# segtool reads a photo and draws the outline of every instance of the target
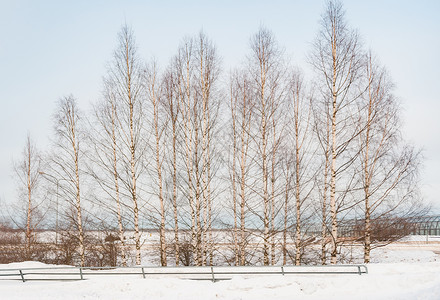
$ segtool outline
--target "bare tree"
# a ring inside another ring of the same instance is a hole
[[[362,116],[362,125],[364,129],[359,136],[360,155],[359,160],[359,172],[364,201],[364,217],[365,221],[364,240],[364,262],[369,264],[372,239],[372,219],[378,221],[401,214],[406,217],[415,211],[411,201],[416,187],[415,182],[419,160],[419,153],[403,141],[400,131],[399,107],[392,93],[392,84],[384,68],[380,67],[370,53],[367,56],[364,75],[367,82],[367,91],[364,95],[359,109]]]
[[[146,134],[143,130],[145,117],[143,108],[144,104],[145,89],[143,68],[142,63],[138,56],[133,31],[126,25],[121,28],[118,38],[119,45],[114,53],[113,60],[108,71],[108,81],[115,93],[115,104],[118,120],[118,132],[121,142],[120,151],[123,175],[121,173],[120,179],[128,193],[131,200],[131,209],[133,216],[134,239],[136,254],[136,265],[141,264],[141,235],[139,227],[139,203],[140,199],[137,185],[145,164],[144,155],[146,150],[145,141],[147,139]]]
[[[120,189],[120,162],[119,164],[121,142],[118,134],[119,128],[118,115],[116,105],[116,97],[115,92],[112,86],[108,81],[104,80],[104,99],[93,108],[93,120],[89,127],[90,144],[93,149],[90,159],[94,164],[89,164],[89,172],[104,192],[113,202],[107,204],[106,200],[97,200],[97,204],[102,208],[108,208],[111,214],[116,216],[117,222],[118,235],[121,246],[120,252],[123,267],[127,265],[127,259],[125,233],[125,226],[123,220],[123,209],[124,205]],[[107,199],[98,195],[98,199]]]
[[[153,112],[153,118],[152,125],[155,139],[154,150],[156,165],[156,173],[157,179],[155,183],[158,189],[157,194],[159,202],[160,226],[159,224],[160,254],[160,261],[162,266],[167,266],[165,233],[165,205],[163,187],[163,177],[162,173],[163,167],[164,156],[162,148],[162,138],[165,127],[159,120],[160,114],[159,110],[162,106],[160,105],[162,93],[160,83],[158,77],[156,65],[154,62],[146,71],[147,75],[146,74],[147,97],[150,101]]]
[[[274,185],[276,180],[274,172],[277,148],[279,146],[282,130],[276,128],[276,124],[279,120],[283,95],[283,76],[285,73],[282,63],[282,59],[281,52],[271,32],[262,28],[251,38],[251,49],[252,53],[249,62],[249,70],[252,82],[254,102],[254,119],[257,130],[252,134],[258,157],[257,161],[261,169],[261,190],[260,194],[262,199],[263,243],[263,261],[264,265],[269,265],[269,254],[270,248],[274,249],[274,242],[270,239],[273,235],[275,218],[275,189]],[[270,181],[273,184],[269,187]],[[272,264],[274,259],[272,254]]]
[[[237,149],[237,123],[236,119],[237,101],[236,99],[238,98],[236,89],[232,80],[230,88],[230,104],[231,114],[232,136],[233,141],[232,148],[232,156],[231,175],[232,191],[233,213],[233,232],[234,254],[234,260],[235,266],[239,266],[239,256],[238,237],[237,214],[237,202],[236,171]],[[230,151],[227,152],[230,153]]]
[[[213,265],[213,249],[212,232],[211,228],[212,224],[212,205],[213,197],[212,184],[214,168],[213,167],[212,154],[214,147],[212,140],[215,134],[217,114],[219,107],[219,103],[216,97],[216,90],[215,85],[218,79],[220,71],[219,64],[219,58],[215,47],[205,34],[200,33],[198,37],[198,42],[195,54],[198,70],[195,74],[196,81],[195,88],[196,91],[195,96],[201,100],[201,131],[202,139],[201,143],[202,161],[202,203],[203,215],[202,258],[203,264]]]
[[[190,211],[191,246],[194,262],[198,265],[202,265],[200,251],[196,250],[200,248],[200,238],[198,237],[199,229],[196,212],[197,208],[195,199],[198,197],[195,191],[193,174],[194,168],[193,161],[194,151],[193,147],[194,133],[192,123],[194,120],[194,114],[192,110],[193,103],[192,99],[193,95],[192,85],[193,75],[193,39],[185,39],[179,49],[175,58],[174,67],[176,71],[177,95],[182,114],[181,115],[181,121],[183,140],[183,148],[180,152],[184,163],[185,176],[181,177],[185,185],[180,186],[182,192],[188,203]]]
[[[214,85],[218,77],[219,69],[219,60],[214,46],[204,34],[200,34],[197,39],[186,39],[180,48],[175,60],[177,91],[181,113],[181,124],[183,135],[183,149],[182,153],[186,175],[183,179],[187,187],[181,189],[188,202],[191,218],[191,241],[193,249],[194,260],[197,265],[205,265],[208,257],[211,264],[212,262],[211,224],[213,193],[212,188],[213,168],[211,155],[213,148],[211,141],[214,133],[218,106],[215,96],[215,89]]]
[[[358,90],[354,88],[359,78],[359,71],[362,65],[361,47],[358,34],[347,26],[344,15],[342,4],[336,1],[332,1],[327,3],[327,8],[322,16],[321,29],[314,43],[314,47],[309,60],[320,78],[323,105],[330,108],[324,111],[328,112],[328,117],[330,121],[330,151],[331,155],[330,164],[330,204],[332,248],[331,255],[331,263],[335,265],[337,258],[338,228],[338,211],[342,208],[354,180],[345,171],[352,165],[356,155],[349,151],[357,135],[360,131],[355,120],[353,120],[353,107],[359,96]]]
[[[323,158],[321,163],[322,179],[317,175],[315,184],[318,188],[318,192],[321,199],[320,203],[321,231],[321,262],[324,266],[327,262],[327,250],[326,250],[328,242],[327,240],[328,226],[328,206],[327,208],[328,203],[329,179],[330,154],[330,120],[327,113],[323,113],[325,122],[325,126],[319,126],[323,124],[318,121],[320,118],[315,116],[315,124],[314,128],[318,138],[320,147]]]
[[[303,248],[303,239],[302,226],[303,220],[306,216],[307,206],[306,202],[309,198],[314,187],[313,180],[315,173],[315,166],[313,161],[315,152],[313,148],[312,139],[312,118],[311,99],[314,97],[307,97],[302,76],[299,72],[295,72],[291,77],[289,88],[289,92],[292,103],[292,118],[293,123],[292,134],[294,149],[294,158],[292,180],[295,202],[295,247],[296,251],[295,256],[295,265],[300,265]]]
[[[19,191],[21,196],[25,196],[26,200],[25,211],[25,253],[24,257],[27,261],[32,259],[33,245],[35,242],[35,238],[34,231],[42,219],[39,210],[41,208],[42,198],[38,199],[38,191],[43,164],[41,155],[28,133],[21,160],[14,163],[14,170],[18,180],[19,186]]]
[[[174,223],[174,242],[175,264],[179,265],[180,261],[179,244],[179,218],[177,198],[178,184],[177,186],[178,164],[177,156],[178,148],[178,134],[180,111],[180,104],[177,96],[178,92],[176,88],[178,85],[177,81],[178,76],[171,65],[164,76],[163,81],[163,91],[165,100],[162,103],[170,121],[171,131],[171,144],[172,158],[170,164],[171,164],[172,182],[172,200]]]
[[[84,234],[81,197],[81,175],[80,164],[83,156],[80,145],[83,140],[83,130],[81,127],[81,116],[75,98],[70,96],[60,99],[58,105],[58,110],[54,116],[56,136],[54,154],[52,158],[51,165],[53,176],[61,182],[60,186],[65,198],[69,204],[68,213],[76,229],[77,233],[76,237],[78,242],[80,261],[80,265],[84,267],[85,261],[85,238]]]
[[[250,180],[249,167],[250,163],[249,150],[251,139],[250,132],[251,134],[252,114],[253,106],[250,87],[250,80],[244,71],[237,71],[231,76],[230,89],[230,95],[231,101],[230,106],[231,114],[232,136],[233,142],[231,171],[232,189],[233,193],[234,239],[235,265],[245,265],[246,261],[246,252],[247,238],[248,234],[246,228],[247,201],[249,197],[248,186]]]

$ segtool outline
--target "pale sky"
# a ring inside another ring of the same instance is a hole
[[[243,60],[248,50],[249,38],[262,25],[273,31],[280,45],[284,47],[292,62],[300,66],[307,72],[305,56],[318,30],[320,16],[324,8],[325,1],[206,1],[38,1],[0,0],[0,198],[8,203],[16,199],[16,185],[12,178],[12,160],[20,157],[28,130],[41,150],[48,150],[49,138],[53,133],[51,116],[60,97],[72,94],[77,98],[82,109],[88,110],[91,103],[99,98],[106,66],[116,45],[118,31],[125,22],[132,26],[136,36],[140,55],[147,60],[154,56],[163,68],[184,36],[197,34],[201,29],[214,41],[223,60],[224,74]],[[404,123],[403,132],[406,138],[424,151],[424,166],[421,171],[421,187],[423,196],[434,205],[436,213],[440,213],[440,94],[440,1],[434,0],[405,1],[387,0],[353,1],[343,1],[349,24],[359,31],[367,48],[371,48],[387,68],[396,85],[395,94],[401,100],[404,110],[403,119]]]

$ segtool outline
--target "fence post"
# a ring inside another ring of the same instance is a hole
[[[80,280],[84,280],[83,279],[82,267],[79,267],[80,275]]]
[[[144,270],[144,267],[141,268],[142,272],[142,275],[144,279],[146,278]]]
[[[20,275],[22,279],[22,282],[25,282],[24,275],[22,271],[23,270],[19,270]]]
[[[215,282],[215,279],[213,270],[213,266],[211,266],[212,281],[213,282]]]
[[[361,272],[361,268],[358,264],[358,271],[359,275],[363,274]]]

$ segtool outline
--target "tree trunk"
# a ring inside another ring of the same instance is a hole
[[[115,130],[116,120],[116,108],[112,100],[111,107],[112,105],[112,113],[111,118],[112,138],[113,162],[113,171],[115,188],[115,192],[117,215],[119,233],[119,237],[121,242],[121,254],[122,266],[127,267],[127,261],[125,245],[125,241],[124,230],[122,221],[122,217],[120,199],[119,184],[118,180],[117,159],[117,146]]]
[[[27,161],[28,159],[27,166],[27,183],[28,205],[27,209],[26,232],[26,252],[25,254],[26,260],[31,260],[31,254],[32,232],[32,226],[31,222],[32,218],[32,200],[31,167],[32,162],[31,159],[30,143],[30,139],[28,136],[27,144],[28,154]]]
[[[80,192],[79,169],[79,157],[78,153],[76,137],[75,132],[75,123],[72,123],[71,131],[72,137],[72,144],[74,153],[75,173],[76,200],[77,219],[77,223],[79,238],[79,247],[80,261],[82,268],[85,264],[85,254],[84,235],[82,222],[81,203]]]
[[[162,177],[162,168],[160,154],[160,143],[159,122],[159,118],[158,113],[159,105],[155,89],[155,82],[156,70],[152,70],[152,77],[150,85],[150,95],[153,107],[153,116],[155,139],[155,150],[157,178],[159,203],[160,205],[160,219],[161,217],[159,233],[160,247],[160,256],[161,266],[166,266],[167,264],[166,248],[165,233],[165,213],[163,192]]]
[[[176,141],[177,137],[176,132],[176,122],[173,115],[172,117],[173,119],[172,129],[173,131],[172,143],[173,153],[173,202],[174,224],[175,247],[175,263],[177,267],[180,263],[179,242],[179,228],[178,219],[177,196],[177,172]]]

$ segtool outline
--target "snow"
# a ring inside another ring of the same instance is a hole
[[[172,299],[247,299],[251,300],[266,299],[326,299],[440,299],[440,243],[428,244],[422,241],[415,244],[410,241],[403,241],[373,250],[373,263],[367,265],[369,274],[365,275],[334,274],[330,275],[271,275],[235,276],[230,280],[217,282],[180,279],[175,276],[149,276],[144,280],[141,275],[124,276],[120,275],[110,276],[87,276],[86,280],[62,282],[58,281],[30,281],[26,282],[7,280],[0,278],[0,299],[7,299]],[[23,262],[0,265],[0,269],[52,267],[53,266],[37,262]]]
[[[409,299],[440,299],[440,261],[429,263],[411,263],[369,264],[369,275],[303,275],[235,277],[231,280],[218,282],[184,280],[170,277],[142,279],[143,278],[102,276],[81,281],[63,282],[25,282],[4,280],[0,281],[0,294],[3,299],[132,299],[278,299]],[[8,267],[41,267],[46,265],[26,262],[0,266],[1,268]]]
[[[440,242],[440,236],[428,235],[409,235],[400,239],[399,241],[404,242]]]

